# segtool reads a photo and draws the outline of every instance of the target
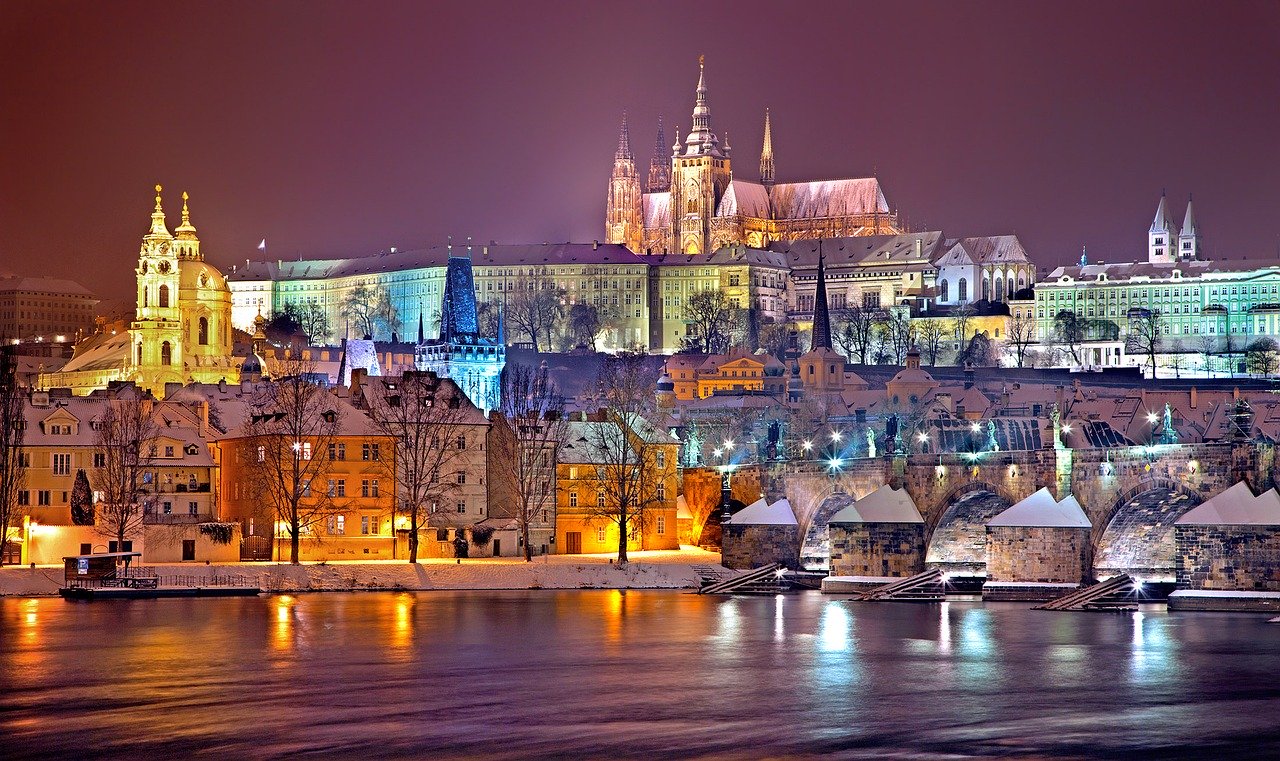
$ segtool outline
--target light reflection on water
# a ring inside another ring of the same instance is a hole
[[[372,593],[74,604],[55,599],[0,601],[0,758],[104,757],[169,758],[203,754],[221,758],[361,757],[414,758],[430,754],[494,758],[824,756],[846,757],[1035,756],[1102,757],[1280,755],[1271,719],[1280,707],[1280,628],[1260,616],[1240,614],[1171,615],[1156,607],[1130,615],[1039,612],[1017,604],[862,604],[808,593],[782,597],[707,597],[671,592]]]

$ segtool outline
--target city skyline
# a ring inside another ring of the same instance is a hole
[[[1280,12],[1267,5],[1234,4],[1223,9],[1135,5],[1066,16],[1007,4],[976,7],[840,5],[779,17],[765,5],[736,5],[731,15],[681,11],[682,25],[666,23],[676,6],[660,6],[647,16],[570,4],[546,13],[506,6],[488,14],[425,8],[391,9],[372,19],[335,4],[176,10],[142,3],[81,11],[54,24],[41,6],[10,6],[4,27],[7,90],[14,105],[0,121],[4,143],[32,148],[5,152],[6,184],[0,211],[0,268],[26,275],[32,251],[52,248],[50,275],[80,278],[109,300],[127,297],[138,233],[135,210],[159,181],[176,193],[186,188],[212,263],[224,268],[254,256],[263,237],[273,258],[348,256],[466,239],[519,243],[603,240],[603,198],[622,111],[628,112],[638,165],[647,166],[659,113],[670,137],[688,128],[699,55],[705,53],[714,129],[732,140],[738,177],[755,178],[765,107],[771,109],[778,180],[877,175],[910,228],[973,234],[1018,233],[1041,268],[1071,263],[1085,244],[1098,259],[1136,259],[1160,189],[1167,189],[1175,216],[1193,192],[1209,258],[1270,258],[1280,241],[1266,217],[1280,199],[1275,183],[1276,81],[1253,75],[1275,64],[1268,36],[1280,27]],[[749,45],[767,17],[773,39],[809,40],[802,57],[785,44]],[[618,38],[634,41],[635,55],[619,55]],[[832,21],[818,30],[804,19],[820,14]],[[1229,123],[1231,140],[1213,139]]]

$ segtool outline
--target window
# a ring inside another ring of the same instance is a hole
[[[443,542],[448,541],[448,528],[438,528],[437,531],[437,541]]]
[[[71,453],[53,453],[53,460],[52,469],[54,475],[69,475],[71,470]]]
[[[161,344],[161,364],[166,366],[172,364],[172,348],[170,342],[166,341]]]
[[[967,280],[963,277],[958,280],[957,294],[958,296],[958,301],[963,302],[968,300],[968,291]]]
[[[162,502],[162,512],[166,515],[172,514],[172,502],[167,500]]]
[[[658,451],[656,454],[656,463],[658,468],[662,469],[666,469],[666,460],[664,451]]]
[[[302,444],[301,452],[302,450],[302,459],[308,461],[312,459],[312,445],[309,441]]]
[[[198,515],[198,502],[194,501],[189,501],[188,507],[189,515],[193,516]]]
[[[456,483],[461,484],[466,484],[466,475],[465,471],[458,471],[456,474]]]
[[[37,492],[38,500],[38,505],[43,506],[47,506],[51,504],[51,495],[50,490],[40,490]]]
[[[666,534],[665,533],[666,524],[665,520],[665,516],[659,515],[656,519],[656,533],[660,535]]]
[[[332,497],[336,496],[336,483],[334,479],[328,479],[327,484],[327,491],[326,493],[328,497]]]
[[[301,487],[301,495],[304,497],[311,497],[311,479],[307,479],[303,480]]]
[[[368,535],[370,532],[369,528],[370,520],[368,516],[361,516],[361,535]]]
[[[944,302],[948,300],[948,281],[944,279],[939,282],[939,301]]]
[[[605,507],[605,494],[603,490],[598,490],[596,496],[596,505],[601,508]]]
[[[603,526],[601,526],[596,528],[597,541],[602,543],[606,541],[606,528]]]
[[[18,492],[18,506],[26,506],[30,505],[30,490],[22,490]]]
[[[371,497],[375,498],[379,497],[379,479],[372,479],[370,484],[371,490]]]
[[[465,435],[463,435],[458,437],[457,442],[457,449],[462,450],[466,450],[466,439]]]
[[[164,446],[164,455],[166,458],[170,458],[174,457],[174,446]]]
[[[208,345],[208,321],[207,317],[201,316],[198,321],[198,332],[197,341],[199,345]]]
[[[578,493],[575,491],[571,491],[569,494],[569,507],[578,507]]]
[[[336,518],[335,533],[340,534],[345,534],[345,515],[337,515]]]
[[[459,501],[456,506],[456,512],[461,514],[466,512],[465,502]]]
[[[336,496],[341,497],[346,497],[345,486],[345,479],[337,479],[336,484]]]
[[[265,446],[257,446],[257,462],[265,462]]]
[[[169,305],[169,287],[165,284],[160,284],[158,293],[159,295],[158,302],[158,306],[162,308],[167,308]]]
[[[362,479],[361,484],[361,496],[366,498],[370,496],[370,481],[367,479]]]
[[[345,460],[345,443],[331,443],[328,445],[329,459],[332,461],[338,461]]]
[[[665,484],[659,483],[656,488],[656,498],[660,501],[665,501],[666,497],[665,490]]]

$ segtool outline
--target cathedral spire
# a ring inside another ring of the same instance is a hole
[[[660,113],[658,120],[658,128],[654,150],[649,169],[647,188],[648,192],[665,192],[670,190],[670,162],[665,153],[666,148],[662,117]]]
[[[705,56],[699,56],[700,73],[696,93],[695,105],[692,116],[693,124],[691,131],[685,140],[686,150],[686,155],[697,155],[710,154],[718,156],[722,156],[719,143],[710,126],[710,112],[707,100],[707,90],[705,82]]]
[[[820,240],[819,242],[819,254],[813,323],[812,346],[813,351],[822,348],[832,350],[832,345],[829,310],[827,298],[824,259]]]
[[[631,151],[629,137],[629,132],[627,115],[624,110],[620,130],[618,146],[615,156],[615,160],[620,161],[633,161],[634,157]]]
[[[775,178],[774,160],[771,133],[770,111],[766,107],[763,144],[760,162],[760,182],[768,188],[774,184]]]
[[[1200,231],[1194,215],[1191,195],[1189,195],[1184,219],[1179,236],[1178,255],[1179,259],[1197,259],[1201,243],[1200,236]]]

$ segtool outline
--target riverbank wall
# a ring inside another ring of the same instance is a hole
[[[187,585],[198,586],[200,578],[237,576],[267,592],[285,593],[400,590],[411,591],[452,590],[581,589],[697,589],[700,579],[690,564],[663,562],[633,562],[622,566],[604,562],[573,563],[557,557],[557,562],[534,561],[530,563],[506,561],[465,560],[460,564],[449,562],[426,562],[413,565],[403,562],[343,563],[293,565],[283,564],[147,564],[162,577],[182,577]],[[65,578],[62,567],[0,567],[0,596],[29,596],[56,595]]]

